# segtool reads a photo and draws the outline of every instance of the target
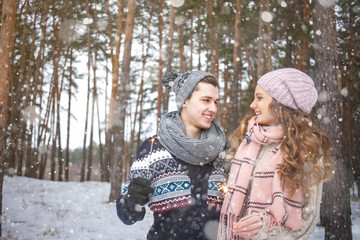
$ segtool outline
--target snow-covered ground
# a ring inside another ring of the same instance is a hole
[[[109,203],[108,200],[110,188],[110,184],[101,182],[55,182],[15,176],[13,177],[5,177],[3,189],[3,206],[2,239],[34,240],[43,239],[80,240],[104,239],[109,240],[141,240],[146,239],[146,234],[151,225],[153,220],[151,212],[147,209],[145,220],[129,226],[123,224],[117,217],[116,212],[115,203]],[[360,239],[360,201],[352,201],[353,239]],[[324,239],[324,230],[317,227],[310,240],[320,239]]]

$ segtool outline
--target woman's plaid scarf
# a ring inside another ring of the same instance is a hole
[[[283,225],[291,230],[299,230],[302,226],[302,192],[299,188],[291,197],[288,189],[284,185],[280,175],[277,170],[282,163],[283,159],[280,149],[280,145],[273,149],[260,164],[253,173],[256,159],[261,146],[275,142],[280,142],[283,136],[283,131],[280,125],[271,127],[264,130],[263,127],[255,123],[255,116],[249,122],[246,136],[238,148],[233,160],[227,185],[229,191],[225,196],[221,212],[218,235],[218,239],[241,239],[233,234],[232,231],[233,224],[246,215],[252,214],[256,212],[268,216],[267,229],[268,230],[279,225]],[[250,187],[249,182],[252,177],[254,179]],[[247,205],[245,200],[247,197]]]

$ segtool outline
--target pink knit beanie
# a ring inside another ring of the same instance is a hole
[[[279,102],[284,105],[290,107],[294,109],[302,110],[303,112],[310,113],[318,98],[318,94],[313,81],[308,75],[296,69],[292,68],[284,68],[282,69],[276,70],[268,73],[264,75],[258,80],[257,84],[261,86],[266,92]]]

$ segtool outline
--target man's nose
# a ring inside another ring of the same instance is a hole
[[[217,105],[215,103],[214,101],[213,104],[212,102],[209,108],[209,110],[216,113],[217,111]]]

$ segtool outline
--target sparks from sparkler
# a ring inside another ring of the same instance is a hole
[[[233,191],[233,189],[229,188],[231,187],[228,187],[226,182],[225,181],[224,179],[224,183],[219,183],[217,184],[219,189],[222,193],[222,194],[224,197],[225,199],[225,197],[228,193],[232,193]],[[234,213],[232,207],[232,202],[229,203],[230,207],[230,210],[233,215]]]
[[[218,183],[218,187],[220,191],[221,191],[223,196],[225,196],[229,191],[229,189],[226,183]]]
[[[217,186],[221,193],[222,193],[222,194],[224,198],[229,189],[228,188],[226,182],[225,184],[226,179],[224,179],[224,182],[221,182],[217,183]],[[218,198],[217,196],[217,201],[220,202],[222,201],[219,196]]]

